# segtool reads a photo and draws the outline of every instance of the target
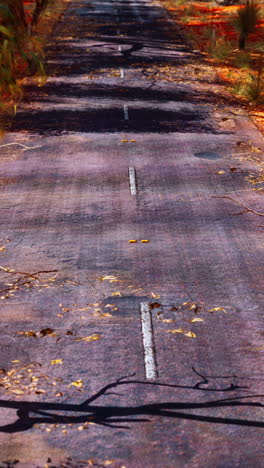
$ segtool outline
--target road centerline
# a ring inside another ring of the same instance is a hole
[[[123,108],[124,110],[124,118],[125,120],[129,120],[129,115],[128,106],[126,105],[125,104]]]
[[[136,171],[134,167],[129,167],[129,177],[130,191],[131,195],[136,196],[137,194],[137,190],[136,175]]]
[[[140,303],[141,324],[142,330],[143,347],[144,351],[145,374],[146,378],[150,380],[156,379],[158,377],[158,373],[155,355],[154,337],[153,330],[152,322],[152,318],[148,303]]]

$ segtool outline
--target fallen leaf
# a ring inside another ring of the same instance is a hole
[[[152,292],[151,293],[151,297],[157,299],[161,298],[160,297],[160,295],[156,293]]]
[[[63,359],[57,359],[55,360],[51,360],[51,364],[53,365],[62,364],[63,363]]]
[[[223,171],[219,171],[214,174],[221,175],[225,173],[226,172],[222,170]]]
[[[157,302],[154,302],[149,304],[149,309],[152,310],[155,308],[160,308],[161,306],[161,304]]]
[[[82,388],[83,386],[83,382],[80,378],[80,380],[75,381],[69,384],[68,387],[69,388],[72,386],[79,388]]]
[[[100,335],[98,334],[93,334],[93,335],[85,337],[79,338],[74,339],[74,341],[85,341],[89,342],[90,341],[94,341],[100,339]]]
[[[22,390],[18,389],[12,389],[11,392],[18,395],[23,395],[24,393]]]
[[[121,292],[114,292],[113,291],[112,296],[121,296]]]
[[[57,336],[57,332],[56,334],[53,329],[49,328],[44,328],[46,329],[42,329],[39,333],[41,337],[48,336],[46,335],[53,336]]]
[[[35,332],[31,330],[29,331],[24,331],[26,332],[20,331],[22,332],[17,332],[15,333],[20,334],[24,336],[37,338],[37,336]]]
[[[132,243],[137,243],[137,240],[130,240],[127,242]]]
[[[128,142],[128,140],[122,140],[122,142]]]
[[[102,463],[106,466],[107,466],[115,462],[115,460],[107,460]]]
[[[210,308],[209,312],[220,311],[222,311],[227,314],[227,312],[224,308],[220,307],[216,307],[211,309]]]
[[[102,313],[101,316],[104,317],[113,317],[113,315],[109,313]],[[114,310],[116,310],[115,308]]]
[[[190,331],[186,333],[185,332],[185,336],[193,338],[196,337],[196,334]]]
[[[169,323],[174,322],[176,321],[173,319],[158,319],[161,321],[165,323]]]
[[[109,280],[110,282],[113,281],[117,281],[117,277],[113,275],[108,275],[104,276],[98,278],[102,281]],[[100,305],[98,304],[93,304],[96,305]]]
[[[140,243],[149,243],[149,240],[144,239],[140,241],[142,242]]]
[[[201,318],[196,317],[198,318],[194,318],[188,321],[191,323],[200,322],[203,322],[205,320]]]
[[[166,330],[166,332],[171,333],[184,333],[187,331],[181,328],[178,329]]]

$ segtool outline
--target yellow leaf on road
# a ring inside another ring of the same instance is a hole
[[[114,292],[113,291],[112,296],[121,296],[121,292]]]
[[[73,341],[88,341],[86,342],[94,341],[100,339],[100,335],[98,334],[93,334],[93,335],[85,337],[77,338]]]
[[[171,319],[160,319],[159,317],[159,320],[165,323],[170,323],[175,321],[177,320]]]
[[[17,332],[15,333],[20,334],[24,336],[37,338],[37,336],[35,332],[31,330],[29,331],[25,331]]]
[[[166,330],[166,332],[171,333],[184,333],[187,331],[181,328],[178,329]]]
[[[69,384],[68,387],[68,388],[72,386],[79,388],[82,388],[83,386],[83,382],[80,378],[80,380],[75,381]]]
[[[194,318],[189,321],[191,323],[199,322],[203,322],[205,320],[201,318]]]
[[[193,338],[196,337],[196,334],[190,331],[186,333],[185,332],[185,336]]]
[[[104,276],[98,278],[102,281],[109,280],[110,282],[115,281],[117,281],[117,277],[113,275],[108,275]]]
[[[51,364],[53,365],[62,364],[63,363],[63,359],[54,359],[56,360],[51,360]]]
[[[13,393],[18,395],[22,395],[25,393],[21,390],[17,389],[14,389],[10,391]]]
[[[211,309],[210,308],[209,312],[220,311],[222,311],[227,314],[227,312],[224,308],[220,307],[216,307]]]
[[[156,293],[152,292],[151,293],[151,297],[157,299],[161,298],[160,297],[160,295]]]

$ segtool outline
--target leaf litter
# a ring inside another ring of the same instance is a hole
[[[194,313],[196,314],[201,313],[206,313],[223,312],[226,314],[228,313],[224,307],[214,307],[210,309],[206,308],[202,303],[200,304],[196,302],[186,301],[181,304],[170,308],[168,312],[177,312],[177,318],[165,318],[163,310],[156,313],[156,319],[165,324],[182,321],[194,324],[205,322],[205,319],[200,317],[193,317],[189,318],[185,314]],[[190,330],[185,329],[180,327],[175,329],[165,330],[167,333],[178,334],[183,334],[189,338],[196,338],[197,334]],[[155,309],[153,303],[149,303],[149,309],[151,310]],[[161,307],[161,304],[157,303],[157,307]]]

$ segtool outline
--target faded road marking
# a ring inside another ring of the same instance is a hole
[[[148,303],[141,303],[140,306],[141,319],[142,333],[144,353],[145,369],[145,374],[147,379],[155,379],[158,377],[157,366],[155,356],[154,339],[153,335],[152,318]]]
[[[129,120],[129,116],[128,107],[127,105],[124,105],[124,118],[125,120]]]
[[[137,191],[136,176],[136,172],[134,167],[129,167],[129,175],[130,191],[131,195],[135,196],[136,194],[137,196]]]

